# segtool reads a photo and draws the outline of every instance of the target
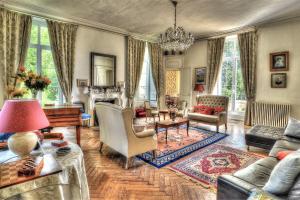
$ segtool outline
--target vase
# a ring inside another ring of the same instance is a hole
[[[32,96],[33,99],[37,99],[38,91],[38,90],[31,89],[33,90],[31,90]]]

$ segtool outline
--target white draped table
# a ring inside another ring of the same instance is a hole
[[[69,147],[71,147],[71,152],[64,156],[56,156],[55,150],[58,148],[51,146],[51,141],[45,141],[42,145],[43,150],[45,154],[51,153],[58,162],[62,167],[62,172],[55,174],[43,177],[22,183],[0,189],[0,199],[19,200],[85,200],[89,200],[89,192],[85,169],[84,161],[83,157],[83,153],[80,148],[76,144],[69,142]],[[0,163],[16,155],[9,151],[0,151]]]

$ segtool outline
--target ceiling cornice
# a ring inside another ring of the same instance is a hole
[[[22,3],[22,4],[14,2],[10,0],[1,0],[0,3],[1,6],[10,10],[30,15],[47,19],[50,19],[59,21],[72,23],[83,26],[91,28],[100,29],[100,30],[109,32],[126,36],[132,36],[132,37],[144,40],[151,41],[155,41],[156,39],[157,38],[146,36],[148,35],[134,33],[121,28],[116,27],[97,22],[77,17],[73,16],[62,15],[54,10],[42,8],[43,7],[29,5],[25,3]]]

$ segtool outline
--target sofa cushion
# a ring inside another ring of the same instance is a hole
[[[278,162],[276,158],[268,157],[261,159],[252,164],[247,167],[236,172],[233,176],[234,176],[243,180],[247,182],[256,186],[257,187],[262,188],[268,180],[271,173],[274,167]]]
[[[263,190],[270,192],[270,193],[279,195],[286,194],[288,193],[297,177],[300,172],[300,151],[296,151],[290,154],[278,163],[274,168],[267,183],[266,184],[263,188]]]
[[[290,118],[288,124],[284,133],[284,135],[292,137],[299,138],[300,140],[300,121],[296,120],[297,119]]]
[[[215,108],[214,106],[214,114],[218,114],[224,111],[225,111],[224,107],[220,106],[216,106]]]
[[[199,106],[194,106],[194,112],[202,114],[211,115],[213,114],[214,110],[214,108],[209,106],[201,105],[197,105]]]
[[[276,156],[277,159],[280,160],[284,159],[286,156],[295,151],[286,150],[288,151],[279,151]]]
[[[288,194],[288,198],[286,199],[293,200],[299,200],[300,198],[300,175],[297,176],[299,177],[297,177],[295,182],[290,190]]]
[[[291,140],[286,140],[289,138],[283,138],[285,139],[277,140],[269,154],[269,156],[276,157],[277,153],[281,151],[291,150],[294,151],[299,149],[300,147],[299,139],[298,142]]]
[[[215,123],[219,121],[219,117],[215,115],[208,115],[197,113],[188,113],[188,119],[193,120],[202,121],[210,123]]]

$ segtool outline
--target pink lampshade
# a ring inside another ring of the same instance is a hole
[[[195,84],[194,91],[203,92],[204,90],[204,86],[201,84]]]
[[[0,113],[0,132],[8,133],[11,132],[21,132],[32,131],[47,127],[49,126],[49,122],[45,114],[37,100],[7,100],[4,105]]]

